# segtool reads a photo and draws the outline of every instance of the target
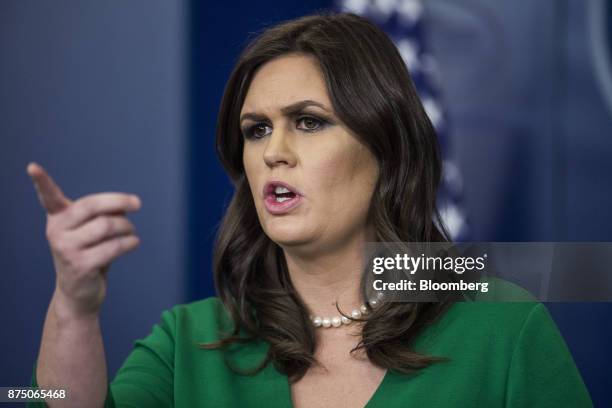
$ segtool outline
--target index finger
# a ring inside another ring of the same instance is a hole
[[[65,217],[62,215],[61,227],[69,229],[75,228],[84,222],[101,214],[114,214],[132,212],[138,210],[141,206],[141,202],[138,196],[131,194],[115,192],[106,192],[102,193],[97,193],[85,196],[74,202],[67,211]]]
[[[26,171],[34,183],[39,200],[47,212],[47,213],[51,215],[61,211],[70,205],[71,201],[67,198],[65,196],[62,191],[47,172],[39,164],[32,162],[28,164]]]

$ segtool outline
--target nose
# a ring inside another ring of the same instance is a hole
[[[271,168],[281,165],[285,165],[293,168],[297,162],[297,158],[294,150],[292,146],[291,133],[280,129],[275,129],[269,137],[268,137],[266,146],[263,154],[263,158],[267,166]]]

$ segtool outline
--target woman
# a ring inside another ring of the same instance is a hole
[[[401,57],[388,37],[372,24],[353,14],[307,16],[269,29],[253,41],[242,54],[228,82],[219,113],[216,150],[235,185],[235,193],[219,231],[215,249],[214,273],[218,296],[167,310],[149,336],[139,341],[112,383],[108,385],[98,315],[105,293],[105,271],[111,261],[139,244],[125,213],[139,209],[138,197],[109,193],[89,196],[72,203],[40,167],[33,164],[28,167],[48,216],[47,232],[55,262],[57,285],[47,315],[34,381],[44,388],[59,384],[69,389],[73,406],[144,406],[280,407],[511,406],[591,406],[588,394],[562,338],[543,306],[538,303],[453,303],[450,299],[435,303],[375,303],[365,299],[361,285],[366,241],[438,242],[447,240],[434,205],[441,167],[435,134],[418,98]]]

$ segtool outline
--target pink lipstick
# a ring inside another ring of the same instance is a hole
[[[266,183],[263,190],[263,194],[265,206],[268,212],[274,215],[279,215],[286,214],[294,208],[301,202],[302,194],[289,184],[279,181],[271,181]]]

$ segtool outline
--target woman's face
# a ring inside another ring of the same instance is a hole
[[[272,60],[260,67],[254,76],[241,111],[240,124],[245,140],[243,154],[244,166],[260,222],[266,234],[283,248],[291,247],[330,250],[365,231],[367,215],[374,187],[378,177],[378,166],[374,156],[336,116],[333,110],[317,60],[312,56],[301,54],[289,54]]]

